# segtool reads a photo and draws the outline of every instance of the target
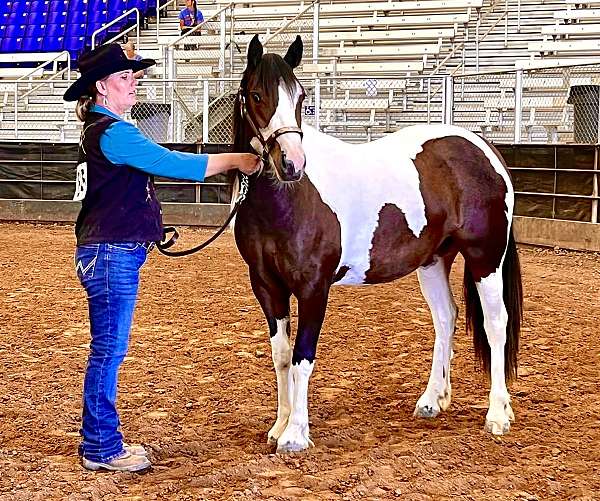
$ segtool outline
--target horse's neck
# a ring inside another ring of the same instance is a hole
[[[282,185],[269,175],[263,173],[260,177],[252,178],[248,195],[248,205],[255,212],[267,218],[271,215],[291,217],[299,210],[303,213],[310,212],[310,206],[319,199],[318,189],[310,179],[306,178],[300,182],[287,185]],[[334,178],[347,175],[343,168],[352,157],[356,147],[320,132],[311,126],[303,125],[304,138],[303,143],[307,161],[306,170],[307,175],[312,170],[317,169],[328,178]]]

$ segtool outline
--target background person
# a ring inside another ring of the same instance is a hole
[[[138,61],[127,58],[119,44],[106,44],[82,55],[79,60],[80,78],[69,87],[64,96],[65,101],[77,101],[76,114],[84,123],[80,144],[75,199],[82,202],[75,229],[77,241],[75,256],[76,272],[87,294],[91,337],[90,350],[84,381],[80,454],[83,466],[89,470],[140,471],[151,466],[142,447],[124,445],[116,405],[118,370],[127,352],[129,337],[139,284],[139,274],[149,251],[163,235],[160,204],[156,196],[151,176],[155,175],[201,182],[205,177],[237,168],[249,175],[257,170],[259,161],[255,155],[230,153],[210,155],[174,152],[160,146],[146,137],[133,125],[122,120],[121,116],[136,102],[136,81],[133,74],[155,64],[154,60],[144,59]]]
[[[186,33],[199,24],[203,22],[204,18],[202,13],[197,7],[195,0],[186,0],[186,7],[181,10],[179,14],[180,26],[181,33],[182,35]],[[199,30],[197,33],[199,34]]]
[[[141,55],[137,54],[135,50],[135,44],[131,39],[123,45],[123,49],[128,59],[136,61],[140,61],[143,59]],[[134,78],[141,78],[147,74],[147,69],[143,69],[134,73]]]

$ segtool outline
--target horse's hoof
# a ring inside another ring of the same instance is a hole
[[[485,427],[485,431],[497,436],[501,436],[507,434],[510,430],[510,421],[502,422],[491,421],[486,419]]]
[[[413,412],[414,417],[427,418],[434,418],[438,415],[440,411],[432,406],[426,405],[422,407],[417,406],[415,409],[414,414]]]
[[[308,443],[287,442],[282,444],[278,444],[276,452],[279,454],[286,454],[300,452],[307,450],[309,447]]]

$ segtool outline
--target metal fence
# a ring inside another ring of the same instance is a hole
[[[600,86],[600,65],[557,68],[453,76],[419,76],[391,78],[386,76],[328,77],[302,78],[306,93],[303,121],[317,127],[322,131],[352,142],[370,141],[406,126],[417,123],[452,123],[480,133],[494,143],[535,144],[599,144]],[[139,104],[133,108],[127,118],[133,120],[145,134],[158,142],[205,143],[227,143],[231,141],[233,105],[240,78],[192,78],[164,79],[150,77],[139,80]],[[32,139],[62,141],[76,140],[79,132],[73,104],[63,103],[61,97],[70,82],[59,79],[39,82],[23,81],[3,81],[0,87],[0,139]]]
[[[306,95],[303,110],[303,122],[313,125],[322,131],[350,142],[359,143],[376,139],[409,125],[419,123],[453,123],[481,133],[496,144],[515,145],[531,144],[531,148],[514,154],[505,149],[503,153],[513,170],[520,214],[597,222],[599,194],[598,147],[594,145],[584,156],[582,148],[570,148],[569,144],[598,144],[598,130],[600,74],[598,65],[445,77],[328,77],[301,79]],[[139,103],[125,116],[151,138],[162,143],[231,144],[235,95],[239,86],[239,78],[195,78],[171,80],[145,78],[139,81]],[[76,142],[80,128],[72,106],[51,104],[33,82],[4,82],[0,92],[0,132],[10,132],[0,139],[33,137],[48,140]],[[228,202],[228,191],[224,184],[204,188],[200,185],[171,183],[171,189],[165,200],[177,199],[192,202]],[[41,171],[25,178],[25,198],[52,197],[55,187],[70,182],[65,179],[52,179]],[[45,84],[44,91],[59,100],[69,82],[57,80]],[[564,145],[550,155],[536,145]],[[16,185],[17,180],[2,175],[0,181],[3,186]],[[0,160],[5,160],[1,149]]]
[[[582,144],[596,144],[600,142],[598,127],[600,84],[600,65],[579,65],[579,66],[516,70],[509,72],[483,73],[454,77],[454,123],[475,130],[494,142],[563,144],[573,143]]]

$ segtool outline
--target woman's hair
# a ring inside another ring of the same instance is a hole
[[[197,5],[196,0],[192,0],[193,10],[194,19],[194,23],[197,23]]]
[[[97,100],[98,91],[96,86],[96,82],[93,82],[88,88],[86,93],[80,97],[76,105],[75,113],[76,113],[77,118],[84,123],[93,104],[95,104]],[[99,80],[100,81],[105,81],[111,76],[109,75]]]
[[[95,82],[89,86],[87,92],[79,98],[78,102],[77,102],[75,111],[77,118],[84,123],[93,104],[95,104],[96,98],[98,93]]]

